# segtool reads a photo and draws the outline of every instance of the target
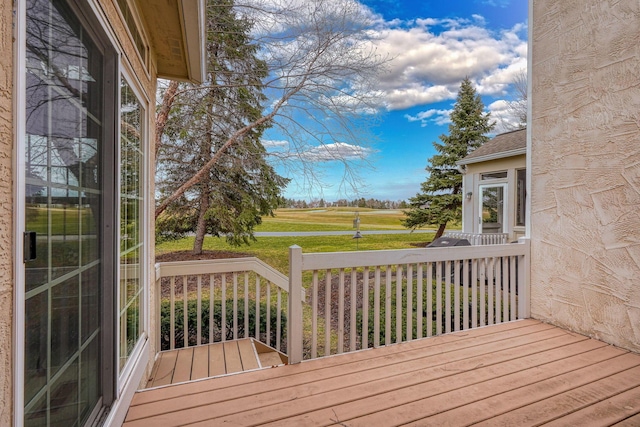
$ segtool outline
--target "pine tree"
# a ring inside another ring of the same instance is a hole
[[[262,92],[262,81],[267,75],[267,66],[258,56],[258,46],[250,43],[251,21],[237,17],[233,9],[233,0],[208,0],[207,56],[208,60],[207,81],[198,86],[182,83],[177,88],[173,106],[166,119],[163,141],[158,152],[158,190],[162,196],[169,194],[194,175],[218,153],[230,134],[261,117],[266,96]],[[266,122],[241,135],[235,144],[222,152],[218,160],[196,184],[157,219],[157,230],[160,238],[180,237],[189,232],[195,233],[193,253],[202,253],[204,235],[224,236],[230,244],[248,244],[253,237],[253,229],[261,223],[261,216],[273,214],[281,199],[281,191],[289,181],[278,175],[266,159],[266,152],[260,138],[271,122]]]
[[[435,238],[441,237],[448,222],[461,221],[462,194],[462,176],[455,163],[466,156],[489,139],[486,135],[493,129],[495,123],[490,121],[490,113],[484,113],[484,104],[469,79],[465,78],[461,84],[454,108],[450,115],[449,135],[444,134],[439,137],[441,142],[432,142],[437,152],[429,160],[429,164],[426,168],[428,175],[427,180],[421,184],[421,192],[414,197],[410,199],[410,208],[404,212],[406,218],[402,220],[403,225],[408,228],[414,229],[427,225],[439,225]]]

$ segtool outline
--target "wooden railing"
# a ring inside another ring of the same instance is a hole
[[[303,307],[299,298],[290,299],[289,360],[292,364],[302,360],[374,347],[529,317],[529,240],[522,239],[515,244],[420,249],[304,254],[299,246],[290,247],[290,296],[305,288],[310,295],[306,311],[311,320],[303,323]],[[310,330],[303,330],[303,324],[310,324]]]
[[[446,232],[444,235],[451,238],[464,239],[468,240],[472,246],[484,245],[507,244],[508,242],[508,233],[489,233],[479,234],[475,233],[455,232]]]
[[[281,351],[286,352],[287,309],[289,284],[287,277],[256,258],[228,259],[156,263],[157,308],[160,318],[157,325],[158,348],[164,350],[242,338],[252,337]],[[299,298],[303,297],[298,290]]]

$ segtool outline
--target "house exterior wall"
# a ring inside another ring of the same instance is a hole
[[[12,324],[14,295],[13,290],[13,169],[13,113],[12,92],[14,75],[13,70],[13,53],[12,6],[11,2],[3,1],[0,5],[0,52],[4,52],[0,57],[0,403],[0,425],[7,426],[13,422],[12,416],[13,398],[13,373],[12,352],[7,350],[12,348],[13,332]]]
[[[505,158],[467,164],[467,170],[463,179],[464,193],[472,192],[472,197],[470,201],[463,197],[463,231],[470,233],[479,233],[478,217],[479,213],[480,204],[478,187],[480,184],[503,183],[507,183],[507,194],[505,198],[507,205],[507,230],[510,240],[515,240],[520,237],[524,236],[524,227],[515,227],[515,201],[517,196],[516,175],[516,170],[526,168],[526,155],[519,155]],[[481,181],[480,173],[495,172],[497,171],[507,171],[508,175],[506,179]]]
[[[536,0],[533,5],[531,46],[532,52],[531,169],[531,312],[534,317],[640,353],[640,143],[640,3],[636,0]]]

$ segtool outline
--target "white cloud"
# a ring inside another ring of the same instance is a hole
[[[383,103],[390,110],[399,110],[455,98],[460,82],[467,76],[477,85],[478,92],[483,95],[498,95],[504,93],[517,69],[526,68],[527,44],[525,37],[527,28],[523,23],[502,31],[493,31],[487,28],[483,16],[473,15],[473,20],[461,19],[418,19],[413,22],[400,25],[389,25],[379,31],[376,44],[379,52],[387,53],[393,59],[388,65],[388,73],[381,77],[379,89],[384,93]]]
[[[262,145],[266,148],[284,147],[288,147],[289,146],[289,142],[285,140],[262,140]]]
[[[339,143],[326,144],[315,147],[300,154],[304,160],[316,161],[349,160],[355,160],[364,159],[370,155],[373,154],[374,150],[365,147],[337,142]]]
[[[421,123],[421,127],[426,127],[430,123],[434,123],[438,125],[444,125],[450,123],[450,115],[453,110],[443,110],[431,109],[424,111],[420,112],[414,116],[406,114],[404,117],[410,122],[414,122],[418,121]]]

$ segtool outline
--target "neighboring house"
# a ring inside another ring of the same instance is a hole
[[[158,76],[195,82],[204,78],[204,0],[170,0],[159,2],[124,0],[24,0],[0,2],[0,185],[0,426],[68,426],[89,424],[97,420],[116,425],[122,421],[134,391],[147,376],[156,353],[155,340],[150,339],[152,319],[154,240],[153,235],[154,116]]]
[[[507,233],[509,242],[525,236],[526,208],[526,128],[497,135],[457,163],[463,174],[463,220],[462,229],[463,233],[481,234],[492,233]]]

